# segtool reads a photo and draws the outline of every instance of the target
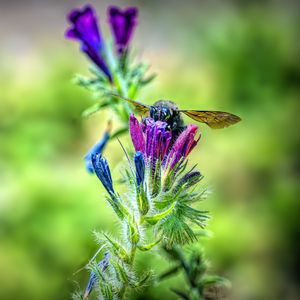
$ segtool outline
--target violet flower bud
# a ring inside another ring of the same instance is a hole
[[[112,81],[112,76],[110,71],[108,67],[102,54],[104,45],[97,22],[97,20],[94,9],[91,5],[87,5],[80,9],[75,9],[70,12],[67,18],[72,25],[67,30],[65,34],[66,38],[70,39],[77,40],[81,43],[81,50],[99,67],[108,78],[111,83]]]
[[[143,184],[145,175],[145,164],[144,160],[143,153],[139,151],[138,153],[137,151],[134,157],[134,161],[136,169],[136,176],[137,186],[139,187]]]
[[[103,135],[99,141],[94,145],[93,145],[87,153],[84,158],[86,166],[87,171],[91,173],[94,173],[94,168],[92,162],[92,155],[101,154],[102,154],[103,151],[110,137],[110,135],[108,131],[105,131]]]
[[[127,47],[133,34],[134,28],[136,27],[137,23],[138,9],[135,7],[129,7],[123,10],[118,7],[114,6],[110,6],[108,10],[108,21],[110,25],[114,38],[116,47],[119,54],[123,54]]]
[[[107,191],[112,197],[114,199],[115,192],[114,192],[111,174],[109,166],[107,160],[100,154],[92,154],[91,158],[92,160],[92,164],[95,172],[97,176]]]

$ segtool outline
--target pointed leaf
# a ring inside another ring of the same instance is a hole
[[[144,220],[150,224],[153,225],[155,224],[162,219],[171,214],[176,204],[177,203],[173,203],[168,209],[162,212],[152,216],[144,217]]]
[[[82,117],[86,118],[97,112],[102,109],[110,105],[110,102],[103,102],[101,103],[97,103],[90,107],[89,107],[82,112]]]

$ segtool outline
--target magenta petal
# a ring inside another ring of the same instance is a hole
[[[172,137],[172,133],[169,128],[167,123],[162,121],[155,121],[149,117],[144,119],[140,124],[133,114],[130,115],[130,132],[133,144],[136,151],[141,151],[144,155],[145,158],[150,160],[152,168],[156,166],[157,161],[161,162],[164,168],[174,168],[178,163],[180,164],[189,154],[199,141],[200,137],[196,140],[195,139],[198,129],[198,127],[194,125],[188,125],[184,131],[179,135],[171,149]]]
[[[196,142],[194,138],[197,132],[198,128],[196,125],[188,125],[186,129],[181,133],[175,142],[169,154],[167,161],[167,165],[170,165],[172,169],[177,163],[178,163],[180,159],[187,156],[192,150],[196,145],[199,139]]]
[[[140,124],[133,114],[131,114],[130,117],[130,127],[130,133],[132,141],[136,151],[140,151],[145,154],[145,139]]]

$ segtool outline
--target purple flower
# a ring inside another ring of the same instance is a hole
[[[112,81],[111,73],[102,55],[103,47],[103,43],[97,23],[97,19],[93,7],[89,5],[85,5],[82,9],[75,9],[70,12],[67,18],[72,25],[71,27],[66,30],[65,36],[70,39],[78,40],[81,44],[81,50],[100,68],[110,81]]]
[[[130,133],[133,144],[136,152],[141,151],[139,152],[145,153],[145,139],[142,130],[142,128],[139,122],[132,113],[130,116]]]
[[[155,166],[157,161],[163,162],[164,168],[174,168],[176,164],[186,158],[199,141],[200,137],[195,141],[195,136],[199,127],[193,125],[188,125],[184,131],[177,137],[173,145],[171,143],[172,137],[172,133],[168,128],[168,123],[161,121],[155,121],[151,118],[147,118],[143,120],[143,124],[140,124],[134,115],[130,115],[130,124],[129,124],[132,141],[136,151],[142,152],[147,159],[151,161],[151,166]]]
[[[144,119],[144,124],[140,124],[133,114],[130,117],[130,130],[132,141],[134,145],[136,151],[142,152],[146,158],[150,159],[152,167],[153,165],[154,167],[157,160],[162,161],[166,154],[171,141],[172,135],[168,128],[168,123],[160,121],[155,121],[151,118]]]
[[[167,153],[172,138],[172,134],[168,128],[168,123],[161,121],[155,121],[151,118],[146,118],[144,128],[146,143],[146,156],[150,158],[153,162],[153,167],[155,162],[158,160],[162,161]]]
[[[117,49],[118,53],[122,54],[126,49],[131,38],[135,27],[137,23],[138,9],[134,7],[129,7],[123,10],[118,7],[114,6],[110,6],[108,10],[108,21],[110,25],[113,34]]]
[[[191,124],[187,126],[187,127],[178,137],[174,143],[170,152],[168,156],[167,163],[166,165],[170,165],[172,169],[182,158],[186,158],[192,150],[197,144],[200,139],[201,135],[197,140],[195,140],[195,136],[197,132],[198,128],[196,125]]]

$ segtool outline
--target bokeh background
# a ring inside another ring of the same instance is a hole
[[[133,42],[136,54],[150,62],[158,77],[138,98],[149,104],[160,98],[173,99],[183,108],[226,110],[240,115],[244,121],[227,129],[214,131],[201,125],[203,139],[192,157],[205,176],[204,184],[213,187],[213,192],[203,206],[209,209],[213,217],[208,228],[213,234],[212,238],[199,242],[205,249],[207,258],[211,261],[211,271],[229,278],[233,284],[232,299],[299,299],[299,272],[300,268],[299,201],[299,91],[300,71],[299,4],[295,1],[191,1],[113,1],[93,1],[102,22],[102,31],[108,35],[105,12],[108,4],[137,5],[140,9],[140,22]],[[85,1],[21,1],[0,1],[0,32],[1,36],[0,63],[0,300],[17,299],[69,299],[78,286],[84,288],[89,274],[85,271],[72,275],[84,265],[97,249],[92,233],[93,229],[119,231],[114,218],[103,198],[103,188],[96,178],[86,173],[83,162],[84,153],[101,135],[110,112],[102,112],[84,120],[80,113],[94,101],[88,92],[72,84],[71,79],[75,73],[87,74],[88,61],[78,52],[78,45],[64,39],[63,34],[66,27],[65,14],[75,6],[81,6]],[[184,287],[183,278],[179,277],[165,282],[162,286],[146,290],[138,299],[176,299],[168,289],[175,282]],[[111,142],[105,152],[114,170],[124,157],[117,142]],[[154,255],[139,261],[140,266],[152,265],[156,268],[167,265],[163,258]],[[123,136],[122,140],[127,145],[128,140]]]

